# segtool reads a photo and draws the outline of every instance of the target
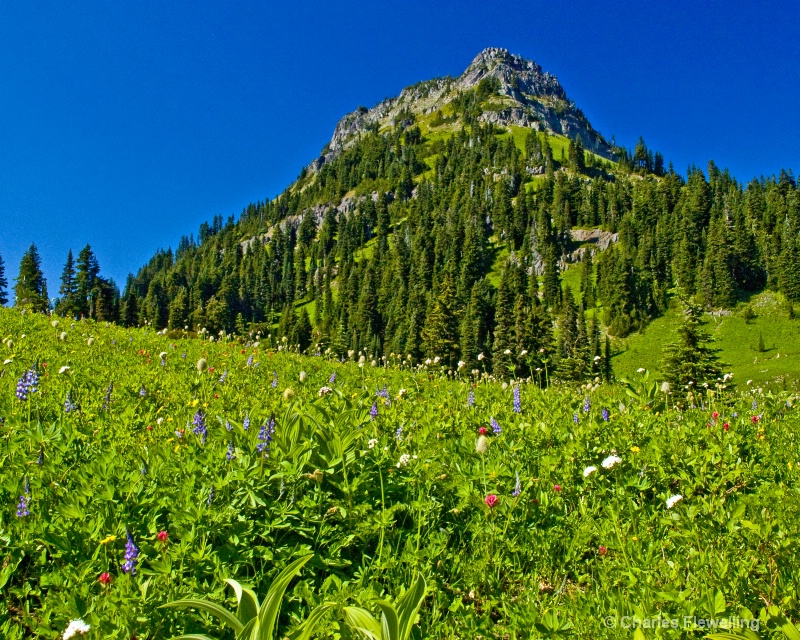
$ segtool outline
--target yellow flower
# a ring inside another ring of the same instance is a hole
[[[196,407],[199,403],[199,399],[196,398],[192,400],[191,405],[192,407]]]
[[[637,446],[634,446],[630,448],[633,453],[638,453],[640,450],[641,449]]]
[[[116,540],[116,536],[114,535],[110,535],[100,541],[100,544],[103,545]]]

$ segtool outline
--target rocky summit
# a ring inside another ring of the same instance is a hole
[[[386,99],[370,109],[361,107],[346,115],[337,123],[331,141],[309,167],[313,171],[335,158],[367,130],[402,124],[409,114],[421,115],[435,113],[469,90],[477,88],[483,81],[492,83],[497,95],[488,107],[484,109],[477,119],[503,126],[517,125],[563,135],[572,139],[580,137],[585,149],[607,158],[612,158],[612,147],[591,125],[581,110],[570,100],[556,77],[545,71],[534,61],[525,59],[502,48],[487,48],[480,52],[462,74],[456,78],[446,77],[421,82],[402,90],[398,97]]]

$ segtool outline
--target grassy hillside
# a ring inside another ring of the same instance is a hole
[[[721,360],[729,365],[725,370],[733,372],[739,384],[744,385],[748,379],[756,386],[795,385],[800,379],[800,320],[788,319],[781,294],[766,292],[753,296],[749,303],[756,317],[748,323],[743,316],[744,305],[740,304],[730,315],[718,317],[706,315],[706,329],[713,337]],[[616,346],[620,349],[613,361],[615,372],[618,376],[630,376],[641,366],[658,373],[664,345],[675,340],[675,330],[679,323],[678,311],[672,307],[666,314],[650,323],[643,331],[618,342]],[[765,351],[758,352],[759,334],[763,339]]]

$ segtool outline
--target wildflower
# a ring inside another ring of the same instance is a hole
[[[272,388],[276,388],[278,385],[278,381],[277,374],[274,370],[273,373],[273,379],[271,385]]]
[[[248,430],[250,426],[250,419],[249,414],[244,418],[243,423],[243,430]]]
[[[294,390],[288,387],[284,390],[282,396],[284,400],[284,401],[288,401],[292,399],[293,398],[295,394]]]
[[[528,350],[524,349],[519,353],[520,357],[524,357],[528,354]]]
[[[36,463],[38,466],[42,466],[44,461],[44,457],[43,450],[40,450]]]
[[[102,572],[98,578],[98,581],[102,584],[106,585],[110,584],[110,583],[112,579],[111,575],[107,572]]]
[[[641,373],[645,372],[645,368],[641,367],[637,369],[637,373]]]
[[[666,502],[667,509],[670,509],[676,504],[683,499],[683,495],[677,494],[669,497]]]
[[[103,545],[116,540],[116,536],[114,535],[110,535],[105,538],[101,540],[100,539],[100,544]]]
[[[481,434],[478,438],[476,444],[476,452],[482,454],[486,453],[488,449],[489,443],[488,439],[485,435]]]
[[[226,458],[229,462],[235,458],[235,449],[232,441],[230,441],[228,445],[226,454]]]
[[[224,384],[226,381],[228,373],[227,370],[224,370],[224,371],[220,378],[219,379],[219,383]]]
[[[102,407],[102,411],[106,412],[109,407],[113,390],[113,382],[108,386],[104,396]]]
[[[482,426],[478,430],[479,435],[485,435],[487,432],[487,428]]]
[[[467,400],[468,406],[473,407],[475,406],[475,398],[474,391],[470,390],[468,394],[468,396]]]
[[[584,413],[588,413],[590,411],[591,405],[589,397],[586,397],[583,408]]]
[[[209,493],[206,502],[206,503],[209,507],[213,501],[215,493],[214,491],[214,487],[212,486],[209,491]]]
[[[402,454],[399,459],[399,460],[396,465],[397,468],[400,468],[404,466],[407,466],[411,458],[409,454]]]
[[[275,422],[274,417],[270,417],[267,423],[261,426],[258,436],[259,443],[257,445],[257,450],[261,453],[263,453],[266,458],[270,450],[270,444],[273,439],[275,430]]]
[[[208,369],[208,364],[206,359],[205,358],[201,358],[197,361],[196,366],[198,372],[202,373]]]
[[[457,369],[460,370],[464,367],[466,363],[462,360],[459,360],[457,364]]]
[[[601,414],[604,421],[609,421],[610,415],[610,413],[608,409],[604,407],[602,410]]]
[[[377,418],[378,414],[378,410],[377,403],[373,403],[369,413],[370,413],[371,420],[375,420]]]
[[[603,545],[599,545],[598,550],[599,554],[603,556],[605,556],[607,553],[607,548]]]
[[[144,386],[142,385],[140,388],[139,392],[139,396],[141,397],[145,397],[147,394],[147,392]]]
[[[61,341],[65,341],[67,338],[67,334],[66,332],[62,332],[59,337]]]
[[[299,379],[300,383],[304,383],[307,377],[307,375],[305,371],[301,371],[299,375]]]
[[[758,406],[757,400],[754,399],[752,403],[752,410],[755,411],[757,410]]]
[[[331,393],[332,391],[331,387],[325,386],[324,386],[319,389],[318,396],[322,397]]]
[[[516,480],[515,487],[512,493],[512,496],[516,498],[517,497],[521,494],[522,490],[520,477],[518,472],[516,472]]]
[[[162,543],[166,543],[168,539],[168,533],[166,530],[162,530],[157,533],[157,539]]]
[[[402,425],[401,425],[397,427],[395,434],[395,440],[399,442],[402,438],[404,430]]]
[[[478,357],[477,357],[479,361],[482,361],[485,357],[483,353],[479,353]]]
[[[758,415],[754,415],[751,419],[754,424],[758,422],[760,418],[760,416]]]
[[[495,419],[493,416],[490,420],[490,425],[494,434],[498,435],[503,432],[499,424]]]
[[[604,469],[610,469],[618,463],[622,462],[621,458],[615,455],[611,455],[603,460],[601,464]]]
[[[252,353],[248,358],[246,365],[248,367],[252,367],[253,363],[254,356]]]
[[[229,431],[229,432],[233,430],[233,427],[231,423],[226,419],[224,425],[227,431]]]
[[[199,408],[194,417],[192,422],[193,428],[192,430],[195,435],[199,435],[201,439],[201,444],[205,444],[207,437],[207,429],[204,416]]]
[[[661,389],[662,393],[668,394],[669,393],[671,388],[669,383],[665,381],[661,384]]]
[[[26,517],[30,515],[29,506],[29,496],[25,493],[20,497],[16,512],[17,517]]]
[[[583,474],[584,477],[587,477],[598,470],[596,466],[589,466],[584,469]]]
[[[378,440],[373,438],[368,441],[368,448],[371,449],[375,447],[377,445],[378,441]]]
[[[505,349],[504,351],[504,355],[510,355],[511,353],[510,349]]]
[[[66,398],[64,404],[64,413],[69,413],[75,410],[76,407],[72,401],[71,392],[67,392]]]
[[[555,492],[560,492],[562,488],[561,487],[559,484],[555,484],[553,488]]]
[[[513,408],[514,413],[521,413],[521,405],[520,388],[518,384],[514,386],[513,395],[514,393]]]
[[[38,389],[39,376],[35,368],[31,368],[22,375],[17,384],[16,397],[21,401],[27,401],[30,393],[35,393]]]
[[[490,494],[485,497],[484,501],[487,506],[491,509],[492,509],[497,505],[498,499],[496,495],[494,494]]]
[[[579,422],[579,417],[577,413],[573,414],[573,422],[576,424],[580,423]]]
[[[407,390],[405,388],[401,388],[398,392],[397,394],[397,398],[400,399],[401,399],[407,394]]]
[[[712,414],[711,418],[715,420],[719,417],[719,413],[716,411],[715,410]]]
[[[75,619],[70,621],[62,636],[63,640],[68,640],[78,634],[82,635],[87,633],[90,629],[90,625],[86,624],[82,619]]]
[[[641,449],[637,446],[632,446],[630,450],[634,453],[638,453],[640,450]]]
[[[738,418],[738,412],[733,412],[732,415],[733,418]]]
[[[334,372],[332,372],[329,378],[329,384],[331,385],[335,384],[336,380],[336,373]]]
[[[723,425],[723,430],[727,432],[728,430],[729,432],[729,423],[725,422]]]
[[[136,562],[140,552],[130,532],[126,530],[127,541],[126,542],[124,558],[125,562],[121,566],[123,572],[128,573],[135,577],[136,573]]]
[[[58,373],[60,374],[64,374],[66,372],[70,370],[70,367],[67,365],[65,365],[60,368]]]

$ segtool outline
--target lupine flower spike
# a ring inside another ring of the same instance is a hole
[[[136,544],[130,531],[126,527],[126,536],[127,538],[124,557],[125,562],[121,566],[123,572],[128,573],[134,577],[136,574],[136,563],[140,552],[138,547]]]

